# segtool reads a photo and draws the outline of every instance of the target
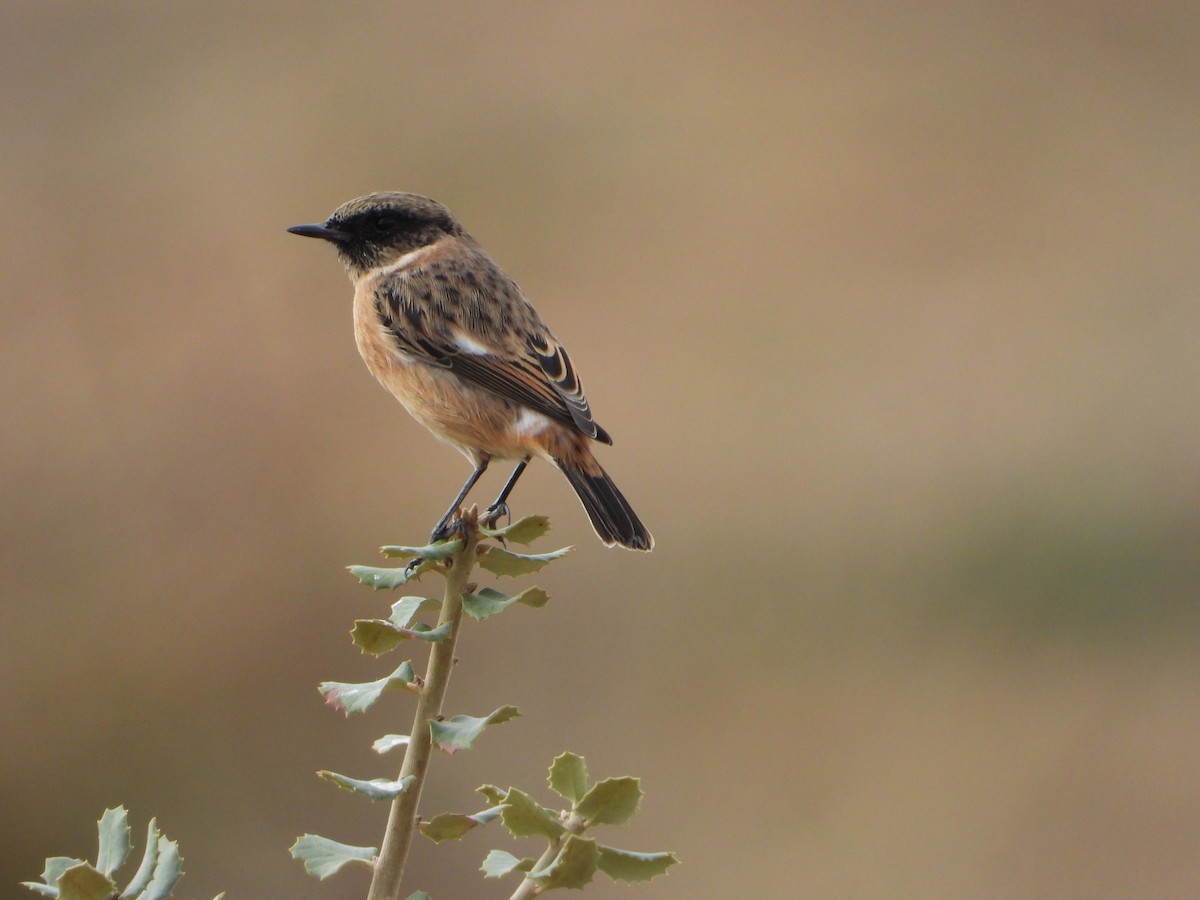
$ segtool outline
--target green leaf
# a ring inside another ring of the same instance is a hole
[[[599,851],[594,839],[581,837],[572,834],[567,837],[555,858],[545,868],[530,872],[528,878],[542,886],[543,890],[560,889],[582,889],[591,881],[598,867]]]
[[[620,825],[626,821],[636,812],[642,796],[639,779],[631,777],[607,778],[596,784],[577,802],[574,811],[585,819],[587,826],[602,824]]]
[[[178,843],[161,835],[158,840],[158,854],[152,879],[149,884],[139,896],[137,900],[162,900],[170,895],[175,885],[182,876],[182,861],[178,849]]]
[[[160,833],[157,828],[156,819],[152,818],[148,824],[144,853],[138,869],[133,877],[122,893],[121,897],[139,897],[147,888],[153,877],[158,857]]]
[[[513,604],[519,602],[535,608],[543,607],[548,601],[548,596],[541,588],[531,587],[511,597],[489,587],[485,587],[476,593],[462,593],[464,611],[477,620],[482,620],[501,612]]]
[[[347,567],[349,572],[361,583],[369,586],[376,590],[384,590],[395,589],[416,578],[428,568],[428,564],[424,563],[410,570],[405,567],[376,567],[356,565]]]
[[[398,627],[389,620],[379,619],[357,619],[351,633],[353,642],[364,652],[378,656],[393,649],[405,640],[416,639],[428,642],[439,642],[449,636],[452,627],[449,621],[434,628],[423,626],[417,626],[411,629]]]
[[[506,851],[498,850],[491,850],[480,867],[486,878],[498,878],[516,871],[530,872],[535,862],[532,858],[519,859]]]
[[[468,749],[488,726],[504,723],[520,715],[519,710],[513,706],[505,705],[482,717],[474,717],[458,715],[442,721],[434,720],[430,722],[433,741],[441,750],[451,755],[460,750]]]
[[[323,682],[319,685],[319,690],[328,704],[348,716],[354,713],[361,713],[370,708],[380,697],[384,691],[391,689],[413,689],[414,685],[415,675],[410,661],[405,661],[391,674],[373,682],[359,683]]]
[[[502,808],[502,823],[514,837],[539,836],[555,839],[562,835],[565,829],[559,821],[556,814],[542,806],[526,793],[515,788],[509,788]]]
[[[59,900],[109,900],[116,892],[116,885],[109,877],[100,872],[85,861],[68,869],[60,877],[57,883]]]
[[[517,576],[535,573],[551,562],[573,551],[574,547],[566,547],[543,554],[518,554],[490,544],[480,548],[479,566],[500,576]]]
[[[84,860],[68,857],[51,857],[46,859],[44,869],[41,876],[46,886],[56,886],[63,873],[72,867],[84,864]]]
[[[26,887],[35,892],[46,896],[59,897],[58,881],[65,872],[77,866],[88,865],[83,860],[69,857],[51,857],[46,859],[43,871],[41,875],[43,882],[21,882],[21,885]]]
[[[372,747],[377,753],[382,754],[401,746],[407,746],[411,740],[409,735],[388,734],[380,738],[373,742]]]
[[[463,543],[461,538],[449,541],[441,541],[421,547],[416,547],[389,545],[381,548],[381,552],[385,557],[392,558],[409,559],[420,558],[427,561],[438,561],[451,557],[463,549]]]
[[[481,528],[482,533],[490,537],[500,538],[527,546],[550,531],[550,525],[548,517],[540,515],[531,515],[523,518],[503,528],[495,529]]]
[[[649,853],[640,853],[599,845],[599,853],[598,868],[612,879],[627,882],[643,882],[665,873],[670,866],[678,863],[678,859],[671,852]]]
[[[132,849],[127,812],[123,806],[113,809],[106,809],[98,823],[99,846],[95,868],[106,876],[110,876],[124,863]]]
[[[372,868],[378,852],[376,848],[347,845],[317,835],[305,834],[297,839],[289,851],[293,858],[302,861],[307,872],[321,880],[325,880],[349,864],[360,864]]]
[[[373,801],[394,799],[406,790],[415,780],[415,776],[410,775],[398,780],[381,779],[363,780],[355,779],[325,770],[319,770],[318,776],[344,789],[364,795]]]
[[[416,626],[412,629],[405,629],[413,638],[431,643],[441,642],[450,636],[453,627],[451,622],[445,622],[435,627],[426,627]]]
[[[569,752],[564,752],[553,760],[549,773],[549,785],[557,794],[574,803],[581,799],[588,790],[588,782],[586,764],[584,758]]]
[[[352,642],[363,652],[375,656],[379,656],[394,649],[407,638],[390,620],[378,619],[356,620],[351,631]]]
[[[392,604],[389,620],[398,627],[403,628],[408,626],[414,616],[429,608],[440,608],[440,601],[418,596],[406,596]]]
[[[486,784],[477,788],[475,792],[479,793],[493,806],[505,803],[507,799],[507,792],[494,785]]]
[[[472,815],[447,813],[436,816],[432,819],[419,825],[421,832],[428,838],[436,842],[461,839],[467,832],[481,825],[486,825],[500,817],[503,807],[492,807],[486,810]]]

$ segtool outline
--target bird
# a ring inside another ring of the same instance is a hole
[[[492,524],[509,513],[508,497],[532,458],[542,457],[561,471],[579,498],[598,537],[606,545],[650,552],[655,540],[592,452],[592,443],[612,444],[611,435],[594,420],[573,362],[514,281],[494,261],[443,204],[419,194],[388,191],[369,194],[341,204],[323,223],[292,226],[287,232],[332,243],[354,286],[353,317],[356,346],[370,371],[419,423],[465,456],[474,469],[431,534],[431,544],[452,535],[461,505],[493,459],[518,462],[482,521]]]

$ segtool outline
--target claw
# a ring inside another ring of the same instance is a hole
[[[461,530],[461,519],[456,516],[448,520],[444,520],[431,532],[429,543],[434,544],[451,538],[455,532]]]
[[[494,528],[501,518],[508,518],[511,522],[511,510],[506,502],[495,503],[488,507],[484,515],[480,521],[480,524],[488,528]]]

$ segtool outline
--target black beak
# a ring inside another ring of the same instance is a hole
[[[301,236],[324,239],[336,244],[345,243],[351,236],[345,232],[324,224],[303,224],[288,228],[287,232]]]

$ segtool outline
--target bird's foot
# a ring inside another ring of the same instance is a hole
[[[493,529],[502,518],[508,518],[511,522],[511,512],[507,503],[502,502],[490,505],[487,509],[484,516],[480,520],[480,524],[486,528]]]
[[[430,535],[429,544],[432,545],[452,539],[456,534],[462,530],[462,523],[460,515],[448,515],[435,526]],[[416,556],[405,565],[405,573],[410,576],[420,565],[428,560],[423,556]]]
[[[457,514],[448,516],[437,524],[431,533],[429,543],[433,544],[453,538],[456,534],[462,530],[462,524],[460,515]]]

